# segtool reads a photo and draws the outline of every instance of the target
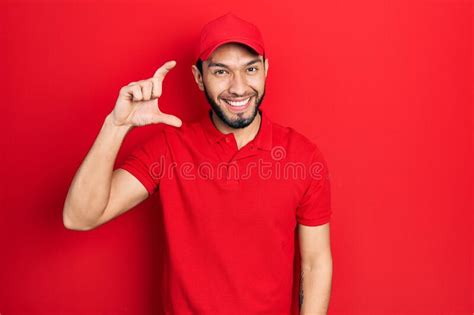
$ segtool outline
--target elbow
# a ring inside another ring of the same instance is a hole
[[[91,225],[80,224],[77,220],[73,220],[69,214],[70,212],[71,214],[70,209],[69,209],[65,206],[63,210],[63,225],[66,229],[76,231],[87,231],[92,229],[95,228]]]
[[[302,258],[301,263],[302,268],[309,271],[316,270],[325,270],[332,269],[333,262],[331,253],[330,252],[319,255],[316,255],[312,257],[306,257]]]

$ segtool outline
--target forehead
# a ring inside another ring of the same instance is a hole
[[[213,62],[222,62],[226,61],[235,63],[239,63],[239,59],[241,62],[245,62],[256,59],[261,59],[261,56],[251,48],[250,47],[240,43],[235,43],[227,43],[220,46],[212,53],[207,61],[208,63]]]

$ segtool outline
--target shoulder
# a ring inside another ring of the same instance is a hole
[[[160,128],[161,132],[159,135],[163,138],[164,143],[168,148],[170,150],[174,152],[184,152],[183,149],[187,152],[195,151],[200,149],[200,146],[204,144],[203,139],[205,138],[203,135],[203,131],[200,125],[199,121],[184,121],[180,127],[170,126],[172,125],[161,124]]]
[[[328,164],[323,153],[315,142],[295,128],[274,123],[274,133],[273,149],[280,145],[282,147],[286,150],[286,161],[291,163],[296,162],[306,166],[305,170],[309,173],[308,179],[315,178],[319,179],[322,176],[328,178]]]
[[[318,146],[315,142],[295,128],[290,126],[285,126],[281,124],[273,122],[273,133],[274,137],[273,146],[281,146],[285,148],[288,152],[290,154],[297,157],[310,159],[317,153],[319,156],[320,151]]]

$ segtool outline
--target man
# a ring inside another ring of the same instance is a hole
[[[332,272],[332,260],[330,248],[329,223],[331,214],[329,181],[326,163],[317,146],[292,128],[275,124],[261,108],[269,66],[260,32],[254,25],[229,13],[210,22],[203,28],[196,56],[197,65],[191,66],[195,81],[207,98],[211,108],[199,121],[183,123],[178,117],[160,112],[158,100],[162,93],[162,82],[166,74],[176,65],[175,61],[166,62],[150,79],[131,83],[121,89],[115,108],[106,118],[97,138],[74,178],[67,196],[63,212],[64,226],[74,230],[91,230],[129,210],[157,191],[160,195],[166,235],[166,251],[164,291],[164,314],[258,314],[285,315],[298,313],[298,305],[292,303],[293,272],[294,242],[298,233],[301,268],[300,314],[326,314],[330,295]],[[125,136],[133,127],[159,123],[158,133],[132,153],[117,169],[113,170],[115,158]]]

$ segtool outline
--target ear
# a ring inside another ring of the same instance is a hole
[[[264,62],[265,64],[265,79],[267,76],[269,66],[268,57],[267,60],[266,58]]]
[[[192,72],[196,83],[201,91],[204,91],[203,79],[202,75],[199,70],[195,65],[192,65]]]

